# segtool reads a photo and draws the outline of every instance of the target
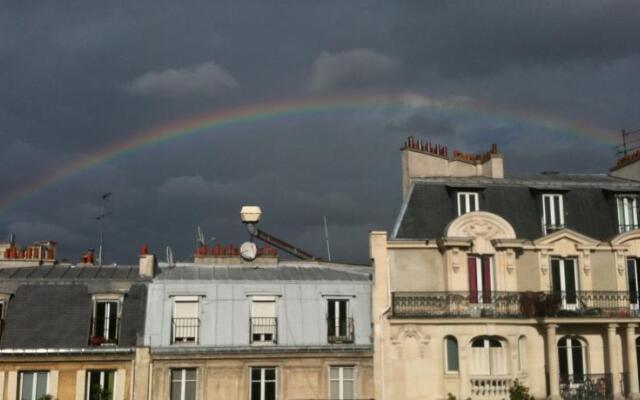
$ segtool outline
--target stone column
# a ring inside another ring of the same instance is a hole
[[[559,374],[559,367],[557,343],[556,332],[558,325],[554,324],[548,324],[546,327],[547,355],[547,368],[549,387],[549,399],[554,400],[560,400]]]
[[[622,398],[620,381],[621,377],[619,369],[616,345],[616,328],[619,326],[616,324],[609,324],[607,330],[607,338],[608,356],[608,360],[612,383],[612,393],[614,398],[617,399]]]
[[[640,391],[638,377],[638,373],[637,354],[635,332],[637,324],[626,324],[626,336],[627,358],[627,370],[629,386],[628,394],[628,398],[633,399],[640,399]]]

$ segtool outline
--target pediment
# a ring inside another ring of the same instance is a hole
[[[486,240],[499,239],[515,239],[516,235],[514,230],[510,223],[503,218],[495,214],[483,211],[467,213],[455,219],[445,228],[444,237],[457,237],[482,238]]]
[[[536,246],[543,245],[552,245],[557,244],[560,242],[570,242],[582,246],[589,246],[594,247],[601,243],[600,241],[587,236],[570,229],[566,228],[552,233],[535,240],[533,242]]]

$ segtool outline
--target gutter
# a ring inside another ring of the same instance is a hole
[[[0,355],[31,355],[54,354],[130,354],[134,353],[134,349],[130,347],[126,348],[54,348],[23,349],[0,349]]]

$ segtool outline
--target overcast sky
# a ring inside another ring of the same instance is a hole
[[[569,172],[605,172],[615,159],[613,133],[640,127],[638,108],[640,88],[640,4],[636,1],[334,1],[213,1],[167,2],[156,0],[138,0],[129,2],[92,1],[6,2],[0,10],[0,159],[3,198],[30,181],[144,130],[203,114],[257,103],[344,95],[395,94],[433,101],[446,107],[416,106],[325,111],[238,124],[142,149],[88,169],[26,197],[0,214],[0,235],[16,232],[20,244],[42,239],[58,240],[62,256],[75,261],[83,250],[97,247],[100,193],[112,192],[106,229],[106,260],[123,264],[135,262],[138,248],[144,242],[163,258],[166,245],[171,245],[178,259],[188,259],[193,252],[197,225],[214,244],[240,243],[248,238],[238,214],[242,204],[259,204],[264,210],[263,228],[314,253],[325,255],[322,218],[327,216],[334,258],[366,263],[369,229],[391,229],[401,204],[400,145],[410,135],[470,151],[486,150],[495,141],[505,156],[507,173],[527,173],[549,170]]]

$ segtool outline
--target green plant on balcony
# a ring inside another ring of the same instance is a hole
[[[509,400],[535,400],[534,396],[529,393],[530,389],[524,385],[517,379],[516,379],[513,384],[509,390]]]

